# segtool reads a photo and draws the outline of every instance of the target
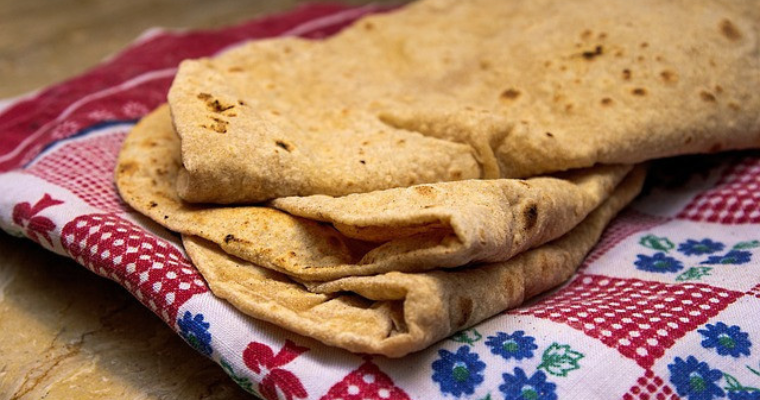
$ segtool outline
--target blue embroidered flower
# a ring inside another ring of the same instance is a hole
[[[728,391],[728,398],[731,400],[760,400],[760,391],[754,390],[740,390],[736,391]]]
[[[713,241],[707,238],[700,241],[689,239],[685,242],[678,245],[678,250],[688,256],[695,255],[701,255],[710,254],[718,251],[722,251],[726,246],[722,243]]]
[[[514,368],[514,375],[507,373],[503,374],[503,378],[505,383],[499,386],[500,391],[504,394],[504,398],[508,400],[556,400],[557,396],[555,392],[556,388],[556,384],[546,381],[546,375],[541,371],[536,371],[529,379],[521,368]]]
[[[749,356],[751,343],[747,333],[741,331],[740,327],[736,325],[729,327],[723,322],[719,322],[715,325],[707,324],[705,330],[697,330],[705,337],[701,344],[704,348],[716,348],[718,354],[724,356],[729,355],[735,358],[739,358],[742,354]]]
[[[751,258],[751,252],[742,250],[732,250],[722,256],[711,256],[705,261],[700,264],[744,264],[749,262]]]
[[[651,272],[675,272],[680,270],[684,267],[681,262],[671,257],[666,256],[663,252],[658,252],[651,257],[641,254],[637,255],[637,260],[633,263],[638,269]]]
[[[533,351],[539,347],[534,342],[535,338],[528,336],[524,336],[525,331],[519,330],[510,335],[503,332],[497,332],[497,336],[489,336],[485,344],[490,347],[491,353],[499,355],[508,360],[512,358],[519,360],[533,357]]]
[[[204,321],[204,315],[199,313],[194,316],[187,310],[182,317],[177,322],[180,329],[180,335],[194,348],[198,351],[207,356],[211,355],[213,350],[210,344],[212,339],[211,335],[208,331],[210,324]]]
[[[433,362],[432,366],[434,373],[432,377],[433,381],[438,382],[443,393],[450,393],[458,397],[464,394],[472,395],[476,387],[484,381],[483,373],[486,364],[480,361],[477,353],[470,353],[470,346],[461,346],[455,354],[446,350],[439,350],[439,355],[441,358]]]
[[[694,356],[688,356],[685,362],[680,357],[676,357],[673,364],[667,365],[670,372],[670,381],[675,385],[678,395],[687,397],[691,400],[709,400],[715,397],[721,397],[725,396],[725,392],[715,383],[723,377],[723,373],[719,370],[715,369],[711,369],[707,363],[698,361]]]

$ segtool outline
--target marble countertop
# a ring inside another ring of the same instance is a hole
[[[30,240],[14,238],[0,230],[0,399],[227,399],[252,398],[227,377],[217,365],[198,354],[160,320],[115,283],[96,276],[70,260],[45,251]],[[206,28],[233,24],[263,14],[289,9],[302,1],[172,0],[134,0],[123,2],[104,0],[13,1],[0,0],[0,98],[14,97],[62,80],[82,72],[104,58],[122,48],[150,27]],[[347,3],[365,3],[369,1],[355,0]]]

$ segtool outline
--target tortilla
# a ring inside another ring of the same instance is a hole
[[[257,41],[232,50],[216,58],[184,61],[168,95],[174,123],[182,141],[182,167],[178,182],[179,197],[192,202],[255,202],[278,197],[315,194],[336,196],[416,184],[472,178],[519,178],[599,164],[632,164],[655,158],[760,146],[760,8],[755,0],[587,0],[569,1],[422,0],[390,14],[368,17],[330,39],[318,42],[292,38]]]
[[[599,238],[605,226],[640,190],[644,176],[643,169],[637,169],[616,189],[613,195],[570,232],[558,239],[542,246],[522,253],[508,261],[476,265],[469,268],[430,271],[422,273],[391,272],[373,276],[349,277],[322,283],[298,283],[284,275],[226,254],[219,246],[197,237],[182,236],[186,250],[216,296],[223,298],[248,315],[271,322],[297,333],[315,338],[327,344],[358,352],[400,357],[423,348],[457,331],[473,325],[497,313],[520,305],[527,299],[552,288],[569,279]]]
[[[561,236],[574,227],[603,202],[630,170],[631,166],[603,166],[567,174],[562,177],[542,177],[525,180],[476,180],[436,183],[336,198],[321,196],[277,199],[271,203],[305,219],[264,206],[240,206],[192,205],[182,201],[177,195],[174,186],[180,163],[180,143],[172,128],[167,107],[162,107],[142,120],[126,138],[117,162],[116,183],[122,198],[135,209],[171,230],[200,237],[217,244],[226,252],[261,266],[304,280],[330,280],[348,276],[369,275],[393,271],[411,272],[456,267],[471,263],[502,261]],[[318,221],[331,221],[335,227]]]

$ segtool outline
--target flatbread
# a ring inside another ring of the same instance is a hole
[[[561,236],[574,227],[603,202],[630,170],[631,166],[602,166],[566,174],[562,177],[542,177],[525,180],[475,180],[437,183],[335,198],[320,196],[278,199],[270,203],[297,216],[264,206],[239,206],[191,205],[178,198],[174,186],[180,163],[180,141],[172,129],[168,109],[164,106],[142,120],[125,139],[116,167],[116,183],[122,198],[138,211],[174,231],[203,238],[219,245],[226,252],[259,265],[304,280],[330,280],[348,276],[369,275],[393,271],[411,272],[456,267],[471,263],[502,261]]]
[[[391,14],[368,17],[330,39],[318,42],[289,38],[253,42],[212,59],[183,61],[169,94],[173,120],[182,141],[182,163],[178,184],[179,195],[188,202],[254,202],[285,196],[317,194],[340,195],[439,181],[525,177],[605,163],[628,164],[674,155],[760,147],[760,8],[755,0],[537,0],[421,0]]]
[[[219,246],[197,237],[183,236],[184,245],[193,262],[207,281],[214,294],[229,301],[235,307],[253,317],[274,323],[287,329],[354,352],[400,357],[423,348],[459,330],[473,325],[497,313],[520,305],[527,299],[562,283],[570,277],[599,238],[605,226],[640,190],[644,176],[643,169],[637,169],[616,189],[613,195],[570,232],[555,241],[525,252],[505,262],[475,265],[470,268],[413,273],[391,272],[375,276],[351,277],[320,283],[299,283],[284,275],[228,255]]]

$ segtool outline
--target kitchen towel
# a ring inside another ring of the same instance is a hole
[[[751,151],[654,163],[647,191],[612,223],[573,279],[561,287],[517,309],[507,311],[420,352],[398,359],[352,354],[247,317],[213,295],[182,249],[179,238],[130,209],[118,196],[113,183],[113,170],[121,142],[137,120],[162,103],[181,59],[214,55],[245,41],[292,34],[317,40],[336,32],[363,15],[383,10],[375,6],[356,8],[312,3],[290,12],[215,31],[150,31],[124,50],[83,75],[0,105],[0,228],[13,235],[28,237],[45,249],[72,258],[96,274],[118,282],[201,353],[215,361],[240,386],[263,399],[583,399],[606,398],[641,399],[760,399],[760,154]]]

